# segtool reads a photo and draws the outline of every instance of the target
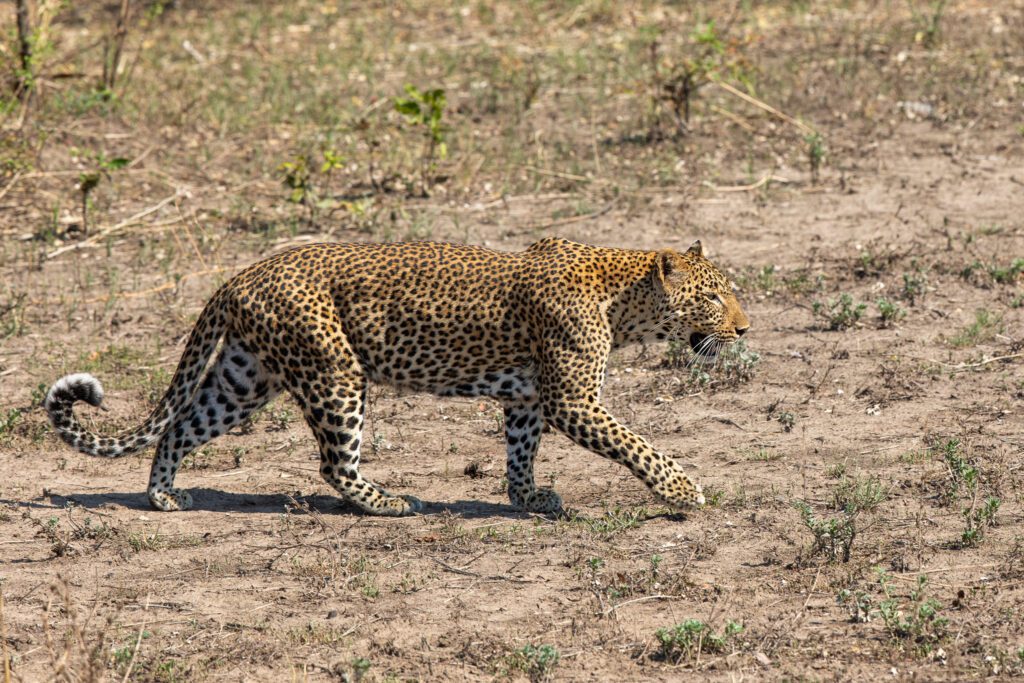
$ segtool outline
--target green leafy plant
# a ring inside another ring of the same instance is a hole
[[[647,137],[651,140],[662,139],[661,124],[663,103],[668,105],[678,133],[685,136],[689,131],[692,102],[700,89],[711,81],[726,79],[741,82],[749,91],[753,90],[749,63],[741,54],[741,43],[723,38],[713,20],[697,25],[689,36],[688,54],[680,58],[674,59],[661,53],[659,40],[652,39],[649,47],[652,79],[651,98],[652,123]]]
[[[821,134],[817,132],[806,134],[803,140],[807,146],[807,154],[811,177],[812,184],[818,185],[820,174],[820,169],[826,157],[826,148]]]
[[[995,516],[1001,504],[1001,499],[990,495],[979,505],[975,503],[963,510],[965,521],[965,527],[961,535],[960,547],[976,547],[981,543],[988,528],[995,525]]]
[[[110,178],[111,172],[125,167],[129,164],[129,160],[122,157],[108,158],[101,152],[94,154],[94,169],[79,174],[77,188],[80,194],[82,218],[82,235],[87,237],[89,229],[88,216],[90,202],[90,196],[104,177]]]
[[[811,305],[813,314],[827,322],[829,330],[842,330],[852,327],[858,323],[867,307],[867,303],[859,302],[855,303],[852,295],[843,292],[837,300],[828,300],[827,303],[815,302]]]
[[[975,313],[975,321],[962,329],[959,333],[949,340],[949,344],[957,348],[977,345],[991,340],[1003,330],[1002,316],[991,312],[986,309],[978,309]]]
[[[17,408],[12,408],[0,412],[0,442],[9,441],[13,433],[14,428],[22,418],[22,411]]]
[[[1003,267],[993,265],[988,268],[988,272],[996,283],[1003,284],[1008,284],[1016,282],[1024,270],[1024,258],[1018,258],[1013,260],[1009,266]]]
[[[335,171],[344,167],[346,158],[333,149],[324,149],[319,152],[323,160],[317,165],[313,153],[301,153],[291,160],[281,163],[277,168],[277,172],[288,194],[286,201],[304,206],[308,212],[307,218],[310,223],[315,223],[319,210],[336,206],[330,198],[321,198],[322,187],[328,186],[332,175]],[[355,202],[342,203],[348,208],[354,208]]]
[[[561,658],[560,652],[554,646],[547,644],[536,646],[528,644],[514,653],[511,658],[511,668],[524,671],[532,683],[539,683],[552,680],[554,672]]]
[[[961,512],[964,519],[964,528],[956,545],[962,548],[978,546],[983,540],[987,529],[996,524],[995,518],[1002,501],[996,496],[988,496],[982,499],[980,492],[980,473],[978,467],[970,462],[964,454],[961,442],[957,439],[943,439],[934,444],[929,450],[940,457],[947,470],[946,487],[942,494],[942,501],[947,505],[952,505],[961,499],[968,502]]]
[[[945,638],[948,619],[941,615],[942,604],[927,595],[927,578],[923,575],[918,576],[917,585],[910,593],[908,602],[899,599],[896,595],[887,573],[879,570],[879,584],[886,598],[878,603],[878,612],[892,639],[911,642],[925,652],[930,651],[931,647]]]
[[[840,560],[845,563],[849,561],[854,541],[857,535],[856,519],[859,509],[845,510],[838,517],[821,518],[817,517],[809,505],[803,501],[795,501],[794,506],[799,511],[802,523],[812,533],[813,541],[809,553],[810,558],[820,554],[824,555],[829,562]]]
[[[879,298],[876,303],[879,311],[880,320],[882,327],[891,327],[900,320],[905,317],[906,313],[903,309],[896,304],[884,298]]]
[[[861,511],[869,511],[878,507],[888,496],[889,491],[877,477],[849,477],[843,476],[833,492],[833,508],[851,515]]]
[[[915,41],[920,43],[926,48],[934,48],[940,33],[941,22],[948,0],[931,0],[927,13],[916,10],[914,4],[910,3],[912,14],[918,29],[915,34]]]
[[[927,280],[924,274],[920,272],[914,272],[912,273],[904,273],[902,276],[903,284],[900,293],[901,297],[913,306],[919,298],[924,295]]]
[[[847,606],[850,612],[851,621],[858,623],[866,623],[870,621],[875,614],[874,603],[871,597],[868,593],[859,590],[855,591],[848,589],[843,589],[837,595],[837,603]]]
[[[445,90],[438,88],[421,91],[408,83],[404,88],[408,97],[394,99],[394,110],[402,115],[409,124],[423,128],[426,134],[426,146],[421,158],[421,178],[423,195],[427,193],[432,182],[438,160],[444,160],[448,156],[447,135],[449,128],[443,121],[444,112],[447,104]]]
[[[722,633],[717,633],[706,623],[697,619],[689,619],[670,628],[661,628],[656,631],[655,636],[659,644],[662,657],[668,661],[679,663],[695,660],[700,653],[721,653],[732,647],[744,629],[742,624],[731,620],[727,622]]]
[[[761,355],[750,349],[744,340],[740,340],[723,348],[716,359],[713,366],[714,374],[709,373],[700,359],[685,342],[670,341],[666,353],[664,365],[674,368],[689,367],[689,375],[684,378],[684,386],[689,391],[711,388],[733,387],[751,381],[761,360]]]
[[[781,411],[776,415],[776,419],[780,424],[785,432],[791,432],[795,424],[796,417],[793,413],[786,411]]]
[[[946,504],[951,504],[966,491],[966,495],[973,495],[977,487],[978,477],[978,470],[967,459],[964,455],[960,440],[951,438],[938,441],[929,450],[933,453],[938,455],[946,466],[948,473],[947,486],[943,496]]]

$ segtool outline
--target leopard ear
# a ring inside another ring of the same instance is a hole
[[[700,240],[696,240],[689,248],[686,253],[691,253],[703,257],[704,253],[702,245]]]
[[[657,253],[655,261],[655,271],[657,280],[663,284],[669,279],[679,272],[681,264],[679,255],[674,249],[664,249]]]

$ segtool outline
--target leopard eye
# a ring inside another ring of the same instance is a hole
[[[716,293],[712,292],[708,292],[704,294],[710,302],[714,303],[719,306],[724,306],[724,302],[722,298]]]

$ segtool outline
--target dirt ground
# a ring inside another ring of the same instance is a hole
[[[417,3],[210,3],[135,3],[116,77],[103,86],[104,50],[115,44],[118,3],[59,8],[42,36],[27,104],[4,91],[0,171],[0,636],[14,681],[529,680],[1002,680],[1024,675],[1024,368],[1024,3],[736,3],[708,13],[654,3],[458,3],[440,10]],[[108,412],[79,409],[86,423],[109,434],[138,423],[162,395],[196,313],[219,283],[245,265],[288,246],[315,241],[452,240],[516,251],[549,234],[611,247],[686,248],[695,238],[735,280],[753,325],[743,345],[704,373],[673,346],[636,347],[614,354],[604,394],[607,408],[702,481],[710,504],[687,513],[665,509],[626,471],[552,433],[544,435],[537,475],[557,488],[571,511],[559,519],[516,512],[505,495],[502,416],[496,403],[372,390],[362,454],[369,477],[426,501],[423,514],[401,519],[370,518],[340,504],[318,476],[316,446],[294,404],[284,398],[186,460],[177,482],[194,496],[194,511],[162,514],[149,509],[145,488],[151,452],[109,461],[77,454],[56,440],[39,405],[48,384],[67,372],[92,371],[106,386]],[[446,93],[440,129],[410,121],[394,108],[407,83]],[[14,8],[0,8],[6,82],[17,82]],[[674,113],[687,73],[698,83],[687,124]],[[32,20],[44,25],[48,3],[39,2]]]

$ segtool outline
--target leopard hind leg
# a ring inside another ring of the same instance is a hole
[[[159,441],[151,469],[147,495],[153,508],[163,511],[183,510],[191,508],[192,500],[190,494],[174,487],[175,476],[185,457],[196,449],[240,424],[251,414],[274,398],[282,389],[280,380],[266,371],[259,359],[237,338],[229,336],[216,360],[207,373],[188,410],[184,411]]]

